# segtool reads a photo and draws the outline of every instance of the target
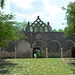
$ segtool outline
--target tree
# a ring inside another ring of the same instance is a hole
[[[75,2],[70,2],[68,5],[66,10],[66,14],[67,26],[64,30],[65,36],[67,37],[71,36],[75,36]]]
[[[16,24],[15,26],[15,22],[12,20],[15,18],[13,14],[11,13],[12,14],[7,14],[7,15],[1,12],[0,13],[0,47],[3,47],[8,45],[8,40],[11,40],[17,42],[17,40],[21,39],[19,38],[23,38],[27,37],[23,34],[19,34],[21,33],[21,28],[19,28]]]
[[[57,32],[57,30],[56,29],[52,29],[52,32]]]
[[[27,22],[25,21],[21,22],[15,21],[15,25],[18,30],[18,32],[24,32],[26,28],[27,24]]]
[[[0,6],[3,10],[4,6],[4,1],[6,0],[0,0]]]
[[[7,21],[13,19],[15,17],[11,14],[10,16],[10,14],[6,15],[4,13],[0,12],[0,47],[5,47],[3,46],[7,45],[7,40],[11,40],[16,37],[11,37],[14,35],[15,35],[15,31],[14,32],[15,27],[13,26],[13,22],[11,21]],[[16,39],[14,39],[14,40],[15,40]],[[14,33],[14,34],[13,34],[13,33]]]
[[[8,40],[10,40],[15,41],[15,42],[21,38],[25,38],[27,37],[23,34],[19,34],[23,32],[20,32],[23,30],[23,26],[21,27],[22,26],[18,26],[18,24],[17,24],[13,21],[15,17],[14,16],[11,12],[11,14],[3,14],[5,13],[0,11],[0,47],[3,47],[8,45]],[[5,0],[0,0],[0,6],[3,10],[4,7],[4,4]]]
[[[64,30],[60,29],[59,28],[58,32],[64,32]]]

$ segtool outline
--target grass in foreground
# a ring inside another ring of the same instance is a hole
[[[0,60],[0,75],[75,75],[75,67],[72,66],[66,63],[63,59],[64,58],[60,59],[62,58],[40,58],[36,59],[6,59],[2,60],[4,59]]]

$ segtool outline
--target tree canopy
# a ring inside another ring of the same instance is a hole
[[[67,26],[64,30],[65,36],[67,37],[71,36],[75,36],[75,2],[70,2],[68,5],[66,10],[66,14]]]
[[[57,30],[56,29],[52,29],[52,32],[57,32]]]
[[[15,23],[16,28],[17,26],[18,32],[24,32],[26,28],[27,24],[27,22],[25,21],[22,22],[14,21]]]
[[[59,28],[58,32],[64,32],[64,30],[60,29]]]
[[[0,6],[3,10],[4,7],[4,4],[5,0],[0,0]]]
[[[7,45],[8,44],[8,40],[12,40],[15,41],[19,40],[19,38],[18,31],[16,26],[14,26],[14,21],[10,21],[14,19],[14,15],[11,13],[12,14],[7,14],[7,15],[1,12],[0,13],[0,47],[3,47]]]
[[[8,45],[8,40],[10,40],[15,41],[15,42],[21,38],[25,38],[27,37],[23,34],[19,34],[23,31],[24,31],[24,23],[26,25],[23,21],[23,23],[16,22],[14,21],[15,17],[12,13],[10,14],[3,14],[5,13],[0,11],[0,47],[3,47]],[[4,4],[5,0],[0,0],[0,6],[3,10],[4,7]]]

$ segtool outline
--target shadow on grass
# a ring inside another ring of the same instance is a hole
[[[74,66],[75,68],[75,58],[71,58],[73,59],[69,59],[71,60],[69,64]],[[75,75],[75,69],[70,69],[73,71],[73,75]]]
[[[10,72],[7,70],[0,70],[0,74],[5,74]]]
[[[73,75],[75,75],[75,69],[70,69],[73,71]]]
[[[74,75],[75,75],[75,69],[70,69],[72,70]],[[69,63],[72,65],[75,67],[75,63]]]
[[[17,66],[17,64],[12,63],[8,61],[5,60],[7,59],[0,59],[0,74],[4,74],[9,73],[10,66],[11,68],[13,65],[13,68],[16,64]]]
[[[75,63],[70,63],[71,65],[75,66]]]
[[[75,58],[68,59],[70,60],[70,63],[69,64],[74,66],[75,68]]]

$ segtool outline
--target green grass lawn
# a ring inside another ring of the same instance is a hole
[[[3,59],[1,60],[0,58],[0,75],[75,75],[75,66],[68,64],[67,64],[63,58],[38,58],[34,59]]]

